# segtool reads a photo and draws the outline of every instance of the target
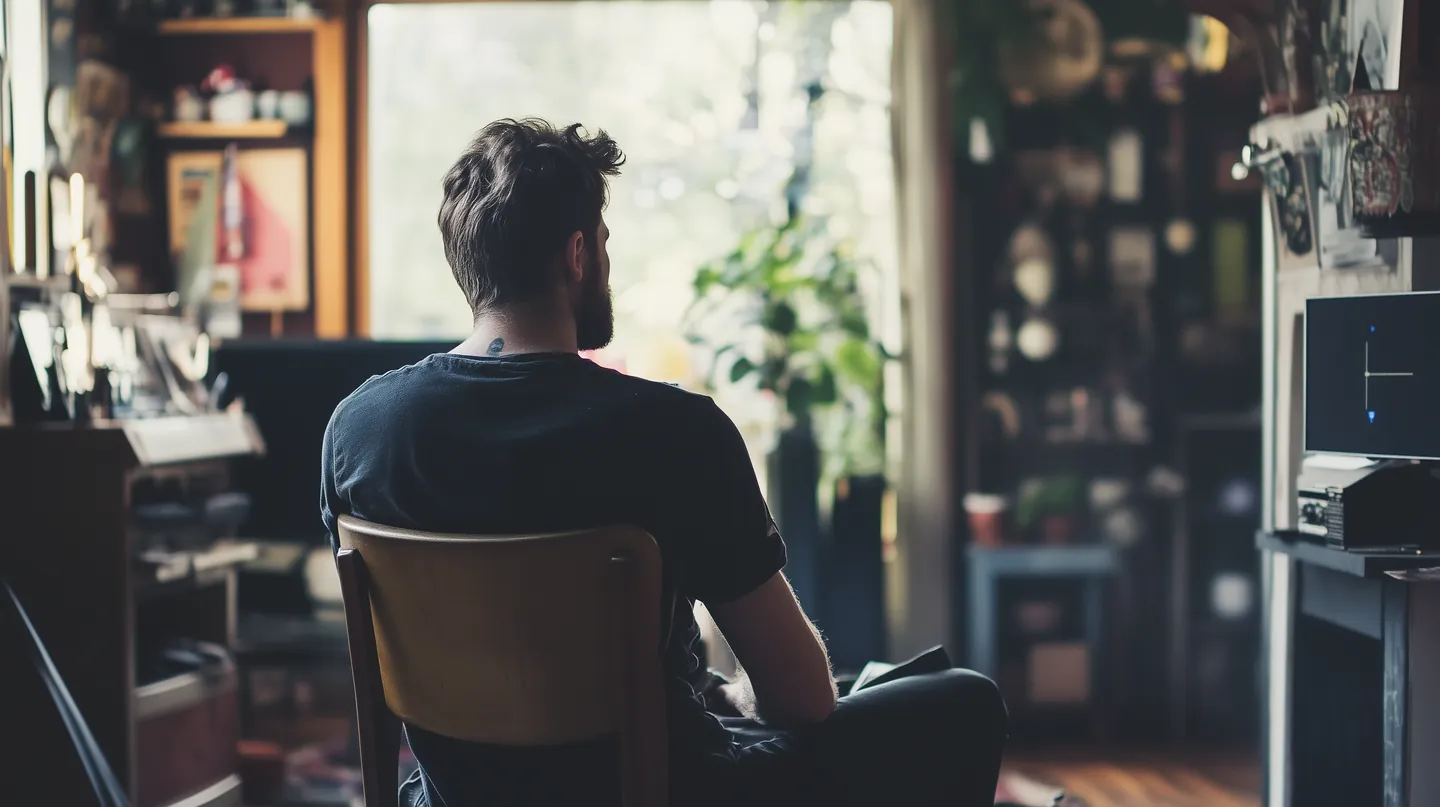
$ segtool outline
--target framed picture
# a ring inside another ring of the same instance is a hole
[[[242,310],[267,312],[305,310],[309,307],[310,270],[308,161],[306,150],[299,148],[240,150],[236,162],[243,210],[244,256],[237,261],[240,271]]]
[[[310,242],[308,158],[304,148],[244,149],[236,152],[234,172],[239,194],[227,193],[225,154],[219,151],[176,152],[169,156],[168,186],[170,250],[178,266],[215,267],[218,263],[238,267],[241,310],[268,312],[307,310],[310,302]],[[239,258],[217,255],[220,245],[229,243],[222,231],[228,207],[239,200],[242,247]],[[192,247],[204,255],[189,253]]]

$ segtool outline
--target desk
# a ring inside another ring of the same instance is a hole
[[[1440,553],[1361,554],[1332,549],[1286,534],[1260,533],[1255,540],[1268,568],[1265,645],[1267,702],[1265,752],[1267,807],[1337,804],[1347,807],[1418,807],[1440,804],[1440,651],[1440,583],[1404,583],[1388,573],[1440,566]]]

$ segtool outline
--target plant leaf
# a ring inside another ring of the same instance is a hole
[[[811,394],[811,404],[815,406],[834,403],[838,396],[835,373],[828,364],[821,364],[819,373],[819,377],[815,384]]]
[[[881,372],[881,361],[872,343],[858,339],[848,339],[836,349],[835,360],[837,368],[845,379],[861,386],[870,391],[879,384]]]
[[[700,268],[697,272],[693,280],[693,290],[696,297],[703,297],[721,278],[721,273],[711,265],[707,265]]]
[[[767,310],[762,322],[767,329],[783,336],[788,336],[794,332],[798,323],[798,317],[796,311],[789,303],[780,302],[773,305]]]
[[[731,367],[730,374],[730,378],[731,382],[739,382],[755,370],[756,368],[755,364],[747,358],[739,357]]]

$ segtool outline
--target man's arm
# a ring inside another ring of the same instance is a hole
[[[707,606],[745,673],[741,678],[723,689],[726,699],[743,714],[777,725],[802,725],[822,722],[835,709],[836,689],[825,647],[818,631],[804,614],[785,576],[779,571],[758,588],[730,602]]]
[[[821,722],[832,712],[836,698],[827,655],[818,633],[802,611],[782,571],[786,561],[784,545],[759,486],[745,442],[731,420],[709,399],[693,399],[699,408],[674,421],[684,427],[669,444],[674,452],[661,466],[670,470],[665,478],[671,483],[670,510],[685,565],[685,595],[703,601],[748,676],[759,717],[769,722],[794,725]]]

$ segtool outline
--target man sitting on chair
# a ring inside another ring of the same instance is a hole
[[[1006,730],[1005,708],[994,684],[975,673],[949,669],[908,676],[839,698],[823,642],[781,573],[787,556],[737,429],[710,398],[604,369],[577,354],[606,346],[613,332],[605,208],[608,177],[617,175],[625,157],[604,131],[589,136],[578,124],[560,130],[541,120],[500,120],[485,127],[444,177],[439,224],[449,265],[474,314],[474,332],[454,350],[369,380],[337,407],[324,439],[321,507],[333,541],[338,517],[346,514],[395,527],[466,534],[533,534],[617,525],[645,528],[659,543],[672,613],[664,614],[673,795],[675,805],[990,805]],[[615,776],[593,748],[506,749],[459,741],[407,727],[407,738],[422,768],[401,788],[406,802],[454,807],[484,804],[601,805]],[[703,697],[707,679],[693,607],[704,602],[746,673]]]

